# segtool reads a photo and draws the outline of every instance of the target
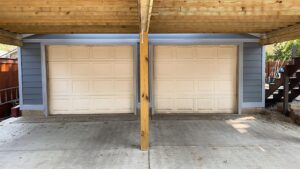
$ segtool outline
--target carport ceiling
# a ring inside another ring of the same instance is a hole
[[[16,0],[1,0],[0,11],[0,27],[5,30],[12,32],[23,34],[35,34],[58,33],[139,33],[139,22],[138,5],[137,0],[22,0],[24,1]]]
[[[189,0],[154,0],[152,14],[150,32],[160,33],[163,32],[180,33],[184,32],[195,33],[199,32],[212,33],[243,33],[247,32],[258,33],[265,33],[292,25],[294,25],[300,22],[300,0]]]
[[[150,33],[266,33],[266,37],[262,42],[266,44],[275,41],[292,39],[299,35],[300,25],[300,0],[188,0],[84,0],[43,0],[45,1],[37,0],[0,0],[0,29],[13,33],[20,34],[39,34],[62,33],[139,33],[145,24]],[[266,38],[272,37],[271,40]]]

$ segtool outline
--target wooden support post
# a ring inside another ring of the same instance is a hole
[[[140,113],[140,142],[141,150],[146,152],[149,148],[149,105],[148,78],[148,59],[148,34],[147,32],[143,32],[141,33],[140,34],[140,100],[141,104]]]
[[[284,72],[283,76],[284,80],[284,93],[283,108],[283,113],[287,116],[289,113],[288,108],[289,104],[288,106],[289,102],[288,104],[289,96],[289,77],[287,72]]]

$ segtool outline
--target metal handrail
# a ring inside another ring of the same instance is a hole
[[[18,87],[13,87],[2,89],[0,89],[0,106],[8,103],[13,103],[15,104],[19,102],[19,87],[17,86]]]

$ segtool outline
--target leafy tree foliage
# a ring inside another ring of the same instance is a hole
[[[273,49],[274,49],[272,53],[271,52],[267,52],[266,55],[266,60],[269,61],[277,61],[277,60],[281,61],[290,60],[292,53],[292,47],[295,46],[296,46],[298,52],[298,56],[300,56],[300,39],[297,40],[289,41],[281,43],[278,43],[273,45]]]
[[[3,51],[7,51],[7,52],[12,50],[16,48],[17,47],[9,45],[1,44],[0,45],[0,50]]]

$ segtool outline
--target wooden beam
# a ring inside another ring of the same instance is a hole
[[[148,34],[147,32],[144,32],[140,33],[140,100],[141,104],[140,113],[140,147],[142,151],[147,151],[149,148],[149,103],[148,82],[148,54]]]
[[[288,27],[273,31],[268,33],[261,39],[261,43],[264,45],[272,44],[274,43],[278,43],[291,40],[299,39],[300,37],[300,24],[298,24]]]
[[[148,32],[149,30],[151,16],[153,3],[153,0],[141,0],[139,1],[140,17],[141,23],[140,28],[141,30],[139,31],[144,32]]]
[[[18,35],[7,31],[1,30],[0,31],[0,43],[10,45],[18,46],[22,46],[22,42],[20,38],[19,39]]]
[[[97,25],[68,25],[52,25],[36,26],[32,25],[28,26],[23,25],[13,26],[0,26],[1,27],[11,31],[20,33],[21,34],[52,34],[59,33],[57,34],[68,33],[138,33],[139,31],[139,24],[135,25],[128,25],[130,26],[124,25],[109,26]]]

